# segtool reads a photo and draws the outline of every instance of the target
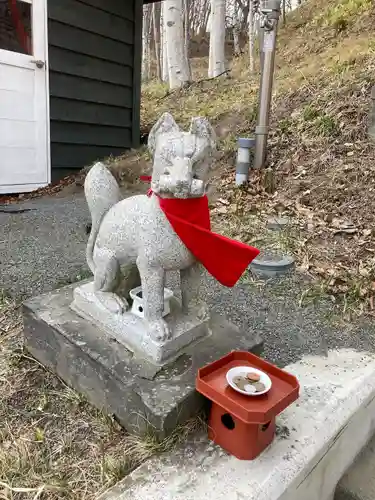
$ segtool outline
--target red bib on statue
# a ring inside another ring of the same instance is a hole
[[[222,284],[228,287],[233,287],[255,257],[259,254],[259,250],[240,242],[212,232],[211,227],[207,195],[199,198],[179,199],[159,198],[160,206],[174,230],[185,245],[200,263],[206,268],[208,272]]]

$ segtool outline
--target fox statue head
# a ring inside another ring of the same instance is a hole
[[[153,159],[153,168],[151,186],[152,190],[161,197],[169,197],[180,198],[199,197],[205,195],[210,168],[213,162],[216,145],[216,136],[212,127],[206,118],[198,117],[192,119],[189,132],[182,131],[176,123],[171,114],[165,112],[154,126],[149,134],[148,147]]]

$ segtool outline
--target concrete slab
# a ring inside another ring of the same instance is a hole
[[[373,438],[339,482],[335,495],[334,500],[375,500],[375,438]]]
[[[162,438],[178,425],[197,413],[204,404],[204,398],[195,391],[195,379],[198,368],[235,349],[250,350],[259,354],[262,344],[258,336],[252,332],[244,333],[220,316],[214,313],[208,324],[209,335],[203,339],[186,346],[176,360],[163,366],[159,366],[134,354],[107,333],[78,315],[70,308],[76,284],[27,300],[24,305],[24,332],[27,349],[44,365],[56,372],[66,383],[87,397],[94,405],[108,413],[115,415],[122,425],[131,432],[141,434],[152,429]]]
[[[137,469],[114,489],[101,496],[100,500],[306,500],[332,500],[337,483],[373,434],[375,429],[375,355],[346,350],[328,352],[328,356],[305,357],[300,361],[286,368],[298,377],[301,385],[301,398],[279,416],[278,420],[279,432],[274,442],[262,455],[252,462],[240,461],[208,442],[203,435],[171,454],[154,458]]]

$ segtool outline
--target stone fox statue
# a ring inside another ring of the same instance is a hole
[[[182,302],[184,308],[197,307],[203,319],[207,313],[205,306],[199,301],[198,290],[200,279],[200,270],[194,257],[174,231],[160,206],[159,198],[197,198],[205,195],[206,185],[215,147],[215,133],[205,118],[193,118],[189,132],[181,131],[170,114],[166,113],[159,119],[150,132],[148,146],[153,159],[153,168],[151,186],[154,196],[140,195],[121,200],[119,187],[114,177],[103,164],[98,163],[91,168],[85,180],[85,194],[91,214],[92,224],[86,252],[87,262],[94,276],[94,287],[96,295],[102,305],[118,315],[129,309],[126,298],[115,293],[122,275],[122,270],[137,267],[140,274],[144,304],[144,315],[148,324],[150,336],[157,341],[166,341],[170,336],[170,330],[162,316],[164,305],[164,284],[166,271],[180,270]]]

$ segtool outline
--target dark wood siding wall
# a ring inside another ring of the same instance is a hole
[[[139,110],[142,4],[137,0],[48,0],[49,73],[50,83],[50,122],[52,175],[55,170],[81,168],[99,158],[121,154],[125,150],[138,145],[139,137]]]

